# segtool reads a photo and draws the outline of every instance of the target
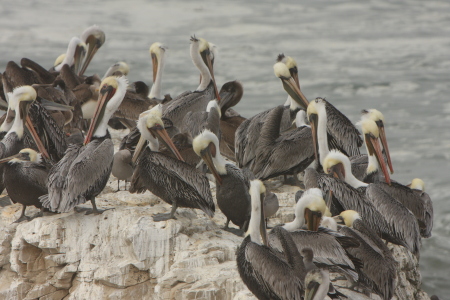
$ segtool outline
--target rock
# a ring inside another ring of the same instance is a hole
[[[130,194],[126,191],[116,192],[116,181],[112,176],[108,187],[98,198],[97,205],[102,208],[115,208],[98,215],[87,215],[75,212],[48,215],[18,224],[11,224],[20,214],[21,205],[15,204],[0,208],[0,225],[3,229],[0,233],[0,299],[170,299],[214,299],[243,300],[256,299],[240,279],[236,266],[235,252],[243,238],[220,229],[227,220],[217,207],[214,219],[209,219],[202,211],[182,208],[177,210],[177,220],[153,223],[152,214],[170,211],[170,207],[149,192],[142,194]],[[420,274],[418,268],[418,260],[402,247],[389,245],[400,265],[395,299],[430,299],[420,288]],[[270,183],[275,188],[280,204],[280,209],[270,221],[271,226],[292,221],[294,214],[292,208],[295,204],[294,195],[298,188],[285,186],[275,180]],[[31,216],[39,211],[31,206],[26,213]],[[215,198],[215,186],[211,184],[212,191]],[[91,204],[87,203],[81,207],[91,208]],[[119,136],[116,131],[112,136]]]

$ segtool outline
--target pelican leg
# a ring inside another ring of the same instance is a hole
[[[105,211],[110,209],[100,209],[102,210],[97,209],[97,207],[95,201],[95,197],[92,197],[91,202],[93,208],[91,208],[93,209],[89,211],[85,214],[87,215],[91,214],[95,214],[98,215],[103,213]]]
[[[175,212],[177,208],[177,206],[176,202],[173,202],[172,204],[172,208],[170,213],[162,213],[153,215],[153,218],[154,222],[167,221],[165,220],[173,219],[177,219],[175,216]]]
[[[120,181],[118,178],[117,183],[118,181],[117,190],[116,192],[120,191],[120,187],[119,186]]]
[[[266,229],[271,229],[274,227],[269,227],[268,222],[269,218],[267,218],[265,219],[266,223]]]
[[[228,229],[229,224],[230,220],[230,219],[227,218],[226,224],[225,225],[223,229],[226,229],[224,230]]]
[[[14,223],[19,223],[25,220],[29,221],[31,219],[25,215],[26,205],[21,204],[23,205],[22,212],[20,216]]]

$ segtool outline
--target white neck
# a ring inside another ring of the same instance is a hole
[[[160,50],[160,54],[158,60],[158,66],[157,73],[155,81],[152,86],[151,90],[148,97],[151,99],[155,98],[158,99],[162,99],[161,89],[162,75],[163,70],[165,61],[164,58],[165,52]]]
[[[247,233],[250,235],[252,242],[256,243],[261,245],[260,233],[261,211],[261,202],[259,185],[252,183],[250,188],[251,204],[251,216]]]
[[[201,80],[200,84],[197,89],[197,91],[201,91],[205,90],[208,86],[212,78],[208,68],[203,61],[199,52],[199,42],[195,42],[191,44],[190,51],[191,57],[195,66],[197,67],[201,74]]]
[[[379,167],[379,165],[375,155],[372,155],[368,154],[368,166],[366,172],[366,174],[370,174],[377,171]],[[367,153],[369,153],[368,150]]]
[[[311,202],[309,197],[301,197],[298,201],[295,206],[295,217],[294,221],[286,224],[282,227],[288,231],[292,231],[300,229],[305,224],[305,220],[304,215],[305,207]]]
[[[8,135],[13,132],[16,132],[20,140],[22,138],[24,131],[23,125],[23,121],[20,116],[20,112],[17,108],[16,110],[16,113],[12,126],[6,135]]]
[[[8,118],[8,116],[6,116],[5,120],[4,121],[0,127],[0,132],[6,132],[10,130],[13,124],[13,122],[7,122]],[[7,114],[10,112],[10,108],[9,107],[6,113]]]
[[[295,111],[297,109],[301,108],[301,107],[290,95],[288,98],[290,101],[290,110]]]
[[[325,104],[318,106],[318,115],[317,136],[318,141],[319,155],[320,162],[323,166],[323,161],[330,151],[329,150],[328,144],[327,129],[327,115],[325,107]]]
[[[365,187],[369,185],[359,180],[352,174],[351,169],[351,164],[349,159],[347,159],[343,162],[345,173],[345,182],[352,186],[354,188]]]
[[[149,148],[154,152],[159,152],[159,142],[157,138],[153,138],[153,137],[150,139],[148,139],[149,144],[148,145]]]
[[[74,58],[76,47],[81,41],[79,38],[75,37],[73,37],[69,43],[67,50],[66,55],[62,63],[55,67],[55,71],[61,71],[63,65],[68,64],[66,65],[72,66],[74,62]]]
[[[284,106],[290,106],[291,102],[291,98],[289,95],[285,103],[284,102]]]

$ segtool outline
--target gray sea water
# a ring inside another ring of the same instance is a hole
[[[10,59],[19,62],[22,57],[33,59],[47,68],[51,67],[57,56],[66,51],[66,47],[72,36],[79,36],[86,27],[97,23],[106,33],[106,43],[98,52],[86,73],[103,75],[111,64],[123,60],[131,66],[129,80],[151,82],[151,62],[148,49],[155,40],[166,44],[169,48],[163,82],[163,92],[176,95],[186,90],[194,90],[198,84],[199,76],[189,57],[189,37],[194,34],[216,44],[221,54],[216,60],[215,71],[218,87],[227,81],[239,79],[244,87],[244,97],[236,109],[245,117],[251,116],[265,109],[284,103],[286,96],[280,81],[274,76],[272,67],[278,53],[282,52],[297,59],[299,67],[299,77],[303,93],[311,100],[318,96],[325,97],[354,122],[358,121],[360,111],[365,108],[376,108],[384,113],[388,140],[395,170],[394,179],[406,184],[416,177],[422,178],[433,201],[435,215],[433,236],[422,241],[420,264],[424,289],[431,294],[439,294],[442,298],[450,293],[450,188],[450,115],[450,1],[356,1],[296,1],[284,2],[264,0],[240,1],[115,1],[111,0],[87,1],[20,0],[0,2],[0,73]]]

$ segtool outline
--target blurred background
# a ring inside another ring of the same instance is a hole
[[[152,68],[148,49],[153,42],[160,41],[169,47],[163,80],[163,92],[175,96],[186,90],[195,90],[199,82],[199,75],[189,57],[189,39],[192,34],[201,37],[219,46],[219,55],[215,63],[215,75],[219,87],[227,81],[240,80],[244,87],[244,96],[236,110],[247,118],[265,109],[284,103],[287,97],[279,80],[274,76],[272,67],[278,54],[282,52],[296,59],[299,66],[299,78],[303,92],[310,101],[319,96],[326,98],[354,122],[358,122],[361,109],[374,108],[384,112],[387,136],[395,170],[394,179],[405,184],[418,177],[425,181],[426,189],[433,201],[435,214],[433,236],[422,240],[420,264],[424,289],[430,294],[446,295],[450,293],[448,278],[450,267],[450,207],[448,200],[450,193],[450,104],[448,96],[450,92],[450,1],[301,1],[283,2],[263,0],[243,1],[80,1],[20,0],[0,3],[0,73],[10,59],[19,63],[22,57],[30,58],[48,69],[52,66],[57,56],[64,53],[72,36],[79,36],[87,26],[97,24],[106,32],[106,41],[91,63],[85,74],[97,73],[102,77],[110,65],[118,61],[126,61],[130,67],[129,82],[141,80],[151,85]]]

